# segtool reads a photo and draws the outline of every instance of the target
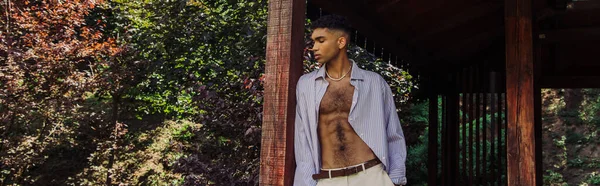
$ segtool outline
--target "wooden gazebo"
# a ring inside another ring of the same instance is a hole
[[[465,0],[446,1],[438,0],[427,1],[415,0],[308,0],[270,0],[269,5],[266,75],[260,177],[260,185],[292,185],[295,167],[293,145],[296,82],[302,73],[302,62],[305,19],[318,17],[324,12],[340,14],[348,17],[356,29],[353,41],[370,52],[396,65],[410,68],[411,73],[418,73],[421,81],[422,92],[428,94],[430,101],[429,160],[428,164],[429,178],[428,185],[542,185],[541,112],[541,88],[600,88],[600,57],[593,52],[600,52],[600,45],[594,43],[600,41],[600,1],[550,0],[497,0],[487,1]],[[475,119],[490,113],[491,119]],[[440,137],[435,129],[442,131]],[[438,145],[438,136],[443,140]]]

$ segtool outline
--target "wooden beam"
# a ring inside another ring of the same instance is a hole
[[[505,0],[506,72],[506,80],[507,122],[507,171],[508,185],[515,186],[532,186],[536,185],[536,163],[542,162],[535,162],[534,105],[534,73],[533,56],[532,23],[532,0]]]
[[[568,41],[600,41],[600,27],[598,28],[579,28],[569,29],[547,30],[543,30],[537,35],[537,39],[544,43],[554,43]]]
[[[269,3],[269,12],[267,34],[267,50],[266,55],[264,97],[261,152],[259,185],[292,185],[295,168],[294,149],[294,142],[295,98],[295,88],[298,80],[302,73],[302,55],[304,44],[305,9],[306,5],[304,0],[271,0]]]
[[[469,23],[469,22],[474,21],[491,13],[498,12],[502,9],[502,4],[494,2],[490,2],[475,6],[472,6],[465,10],[459,12],[455,15],[450,16],[441,21],[439,25],[436,25],[430,29],[427,29],[427,31],[418,35],[414,37],[407,42],[411,43],[416,43],[422,40],[425,40],[433,35],[434,35],[451,30]]]
[[[494,41],[501,37],[503,33],[502,30],[496,29],[490,29],[489,31],[485,31],[478,34],[472,35],[472,37],[466,38],[459,42],[445,43],[443,47],[436,50],[431,56],[432,61],[440,61],[444,60],[454,62],[462,62],[477,55],[477,53],[487,49],[492,45]]]

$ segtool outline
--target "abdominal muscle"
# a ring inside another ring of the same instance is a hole
[[[367,144],[357,135],[348,121],[347,113],[345,114],[338,114],[333,113],[327,114],[320,115],[318,128],[320,140],[322,160],[322,169],[329,169],[345,167],[362,163],[375,158],[374,154]]]

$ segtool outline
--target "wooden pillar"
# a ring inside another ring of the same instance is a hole
[[[508,126],[507,131],[507,171],[508,185],[515,186],[531,186],[536,185],[536,176],[535,172],[536,164],[535,160],[534,105],[534,75],[532,33],[532,0],[505,0],[505,7],[506,66],[506,85],[507,117]]]
[[[302,60],[306,2],[303,0],[270,0],[269,6],[265,76],[262,135],[260,161],[260,170],[259,185],[292,185],[295,167],[294,150],[294,127],[296,99],[295,91],[297,82],[302,73]]]

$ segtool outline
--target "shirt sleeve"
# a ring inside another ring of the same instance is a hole
[[[406,171],[405,162],[407,154],[405,140],[403,132],[398,116],[396,109],[395,102],[389,84],[383,80],[383,85],[384,89],[383,93],[385,109],[386,114],[385,114],[387,126],[387,137],[389,157],[389,168],[388,174],[394,184],[406,185],[407,181],[406,176]]]
[[[299,82],[296,92],[296,100],[297,104],[296,109],[294,139],[294,148],[296,164],[296,167],[294,179],[294,186],[316,186],[317,182],[312,178],[312,174],[315,169],[310,149],[308,145],[308,140],[306,126],[308,125],[307,121],[303,117],[302,112],[306,109],[305,101],[300,93],[299,88],[300,83]]]

